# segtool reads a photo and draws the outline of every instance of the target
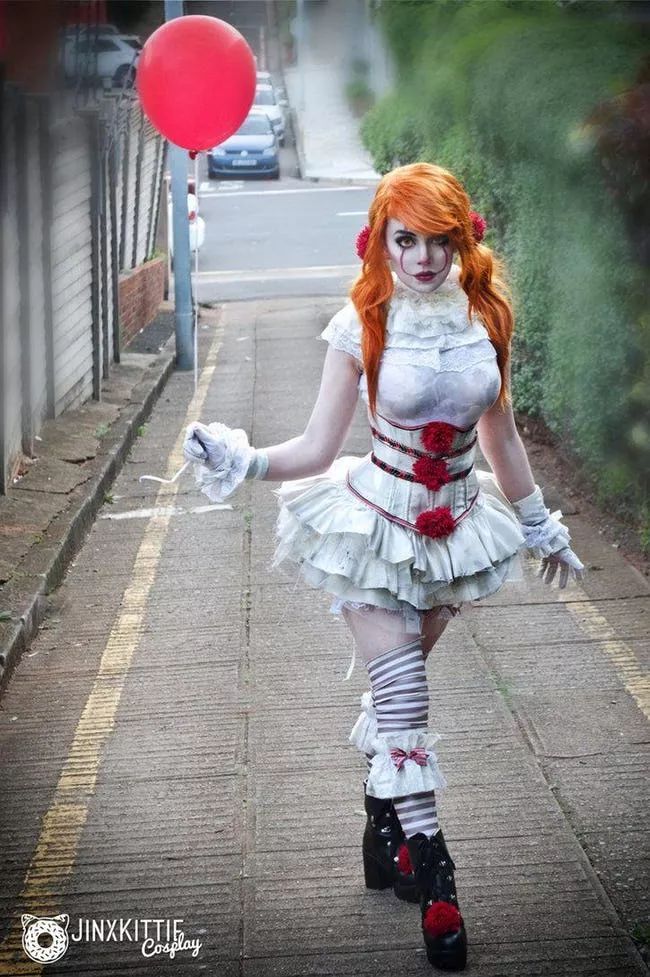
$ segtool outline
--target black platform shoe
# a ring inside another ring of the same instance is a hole
[[[368,818],[363,838],[362,848],[365,884],[370,889],[384,889],[392,886],[396,896],[402,900],[415,903],[419,901],[419,897],[404,834],[391,799],[375,798],[365,792],[365,808]]]
[[[459,910],[454,877],[455,866],[448,851],[441,829],[429,839],[421,832],[414,834],[406,842],[415,874],[415,880],[419,892],[422,921],[422,929],[428,960],[432,965],[445,970],[462,970],[466,967],[467,951],[467,941],[463,918]]]

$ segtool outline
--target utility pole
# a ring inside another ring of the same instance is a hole
[[[171,175],[174,291],[175,309],[176,369],[189,370],[194,368],[193,338],[192,334],[193,324],[191,282],[191,270],[187,197],[188,192],[187,175],[187,158],[186,151],[169,142],[169,158]],[[183,0],[165,0],[165,21],[183,16]],[[177,82],[182,85],[182,78]]]

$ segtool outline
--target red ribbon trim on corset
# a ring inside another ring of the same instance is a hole
[[[425,479],[420,477],[414,472],[406,472],[389,465],[381,459],[377,458],[373,451],[371,453],[370,460],[379,467],[394,476],[407,480],[426,485]],[[429,486],[433,491],[437,491],[442,485],[467,476],[473,470],[473,464],[467,468],[454,474],[450,474],[446,471],[437,473],[436,485]],[[429,476],[433,478],[433,473]]]
[[[477,435],[466,445],[446,454],[442,454],[432,455],[431,453],[406,446],[383,434],[371,425],[370,430],[377,439],[406,454],[418,457],[450,458],[458,456],[468,451],[477,441]]]
[[[364,503],[391,521],[425,535],[416,525],[400,518],[388,512],[379,506],[367,499],[353,487],[350,481],[350,474],[348,470],[346,474],[346,482],[348,489]],[[461,520],[466,517],[471,510],[479,496],[480,488],[473,497],[468,507],[457,517],[451,517],[453,520],[453,526],[450,532],[453,531]],[[427,510],[425,512],[434,512],[437,510]],[[426,513],[420,513],[419,519]],[[438,507],[446,510],[448,507]],[[448,532],[443,535],[449,535]]]
[[[405,425],[383,415],[377,411],[376,416],[380,417],[391,425],[400,429],[412,431],[422,430],[428,427],[440,424],[454,429],[459,433],[466,433],[473,429],[475,425],[471,425],[467,428],[463,429],[448,422],[429,421],[423,424],[417,425]]]

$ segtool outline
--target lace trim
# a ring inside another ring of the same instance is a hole
[[[436,346],[424,347],[420,345],[408,346],[386,346],[382,355],[382,362],[393,363],[401,365],[424,366],[439,371],[462,372],[481,362],[496,359],[496,351],[489,339],[480,334],[467,337],[468,341],[441,349]],[[322,333],[320,337],[335,347],[351,355],[362,365],[363,361],[361,347],[344,327],[338,324],[330,323]],[[452,341],[458,337],[446,337]]]
[[[444,372],[462,372],[478,363],[496,358],[496,351],[488,339],[479,339],[473,343],[441,350],[436,348],[426,349],[391,347],[387,347],[383,355],[383,361],[402,365],[423,366]]]
[[[434,293],[418,293],[410,289],[394,276],[394,289],[389,305],[386,327],[388,332],[430,337],[461,333],[481,320],[475,313],[470,321],[468,314],[468,299],[455,277],[449,277]]]
[[[335,316],[320,334],[319,338],[325,340],[335,347],[343,351],[352,355],[356,358],[361,361],[362,357],[360,342],[354,339],[349,325],[343,323]]]

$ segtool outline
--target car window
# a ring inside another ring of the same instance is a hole
[[[236,134],[239,135],[262,135],[267,134],[271,131],[269,122],[266,116],[251,116],[246,119]]]
[[[119,50],[119,45],[113,40],[106,38],[97,38],[96,42],[94,46],[97,53],[105,53]]]

